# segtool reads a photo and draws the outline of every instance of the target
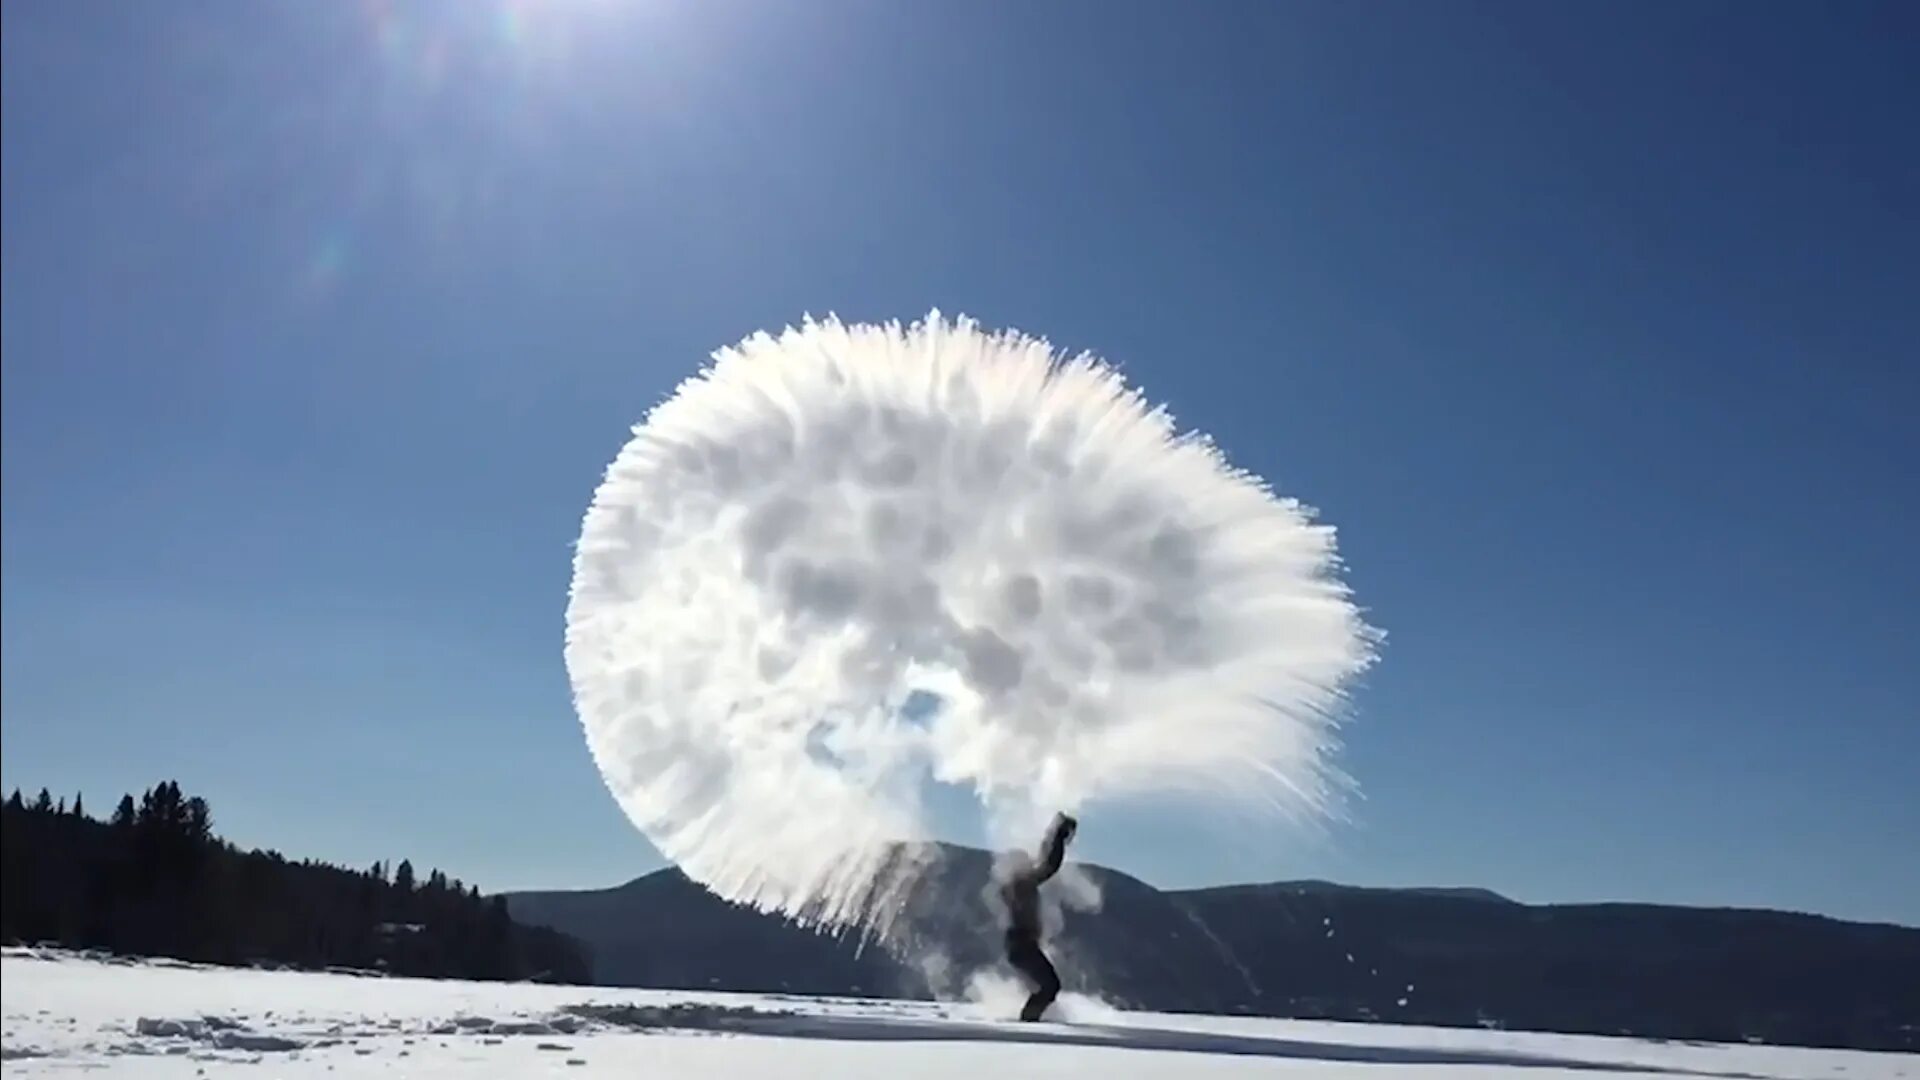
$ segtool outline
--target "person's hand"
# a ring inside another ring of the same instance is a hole
[[[1077,820],[1073,817],[1064,813],[1057,813],[1055,821],[1055,827],[1064,841],[1072,839],[1077,831]]]

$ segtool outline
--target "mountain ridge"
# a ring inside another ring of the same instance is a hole
[[[1920,930],[1794,912],[1613,902],[1531,905],[1482,889],[1451,887],[1358,887],[1311,880],[1163,890],[1112,868],[1071,862],[1057,894],[1099,888],[1098,911],[1068,911],[1049,945],[1068,987],[1133,1008],[1609,1034],[1903,1050],[1920,1048],[1920,950]],[[721,900],[669,867],[605,889],[508,893],[515,919],[565,932],[590,948],[596,981],[615,985],[929,997],[962,996],[972,975],[998,968],[998,923],[984,901],[992,855],[943,844],[931,870],[904,900],[899,948],[862,947],[857,935],[820,935]]]

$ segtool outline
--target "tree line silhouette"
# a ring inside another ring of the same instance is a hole
[[[311,860],[291,861],[276,851],[243,850],[215,835],[210,805],[169,779],[139,796],[125,795],[106,822],[88,816],[80,794],[69,805],[43,789],[30,803],[16,789],[0,811],[0,939],[230,965],[256,964],[374,969],[401,975],[496,980],[532,979],[584,983],[591,973],[581,944],[557,931],[514,923],[501,896],[489,897],[435,869],[421,883],[409,861],[355,870]]]

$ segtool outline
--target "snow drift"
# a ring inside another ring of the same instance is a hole
[[[813,925],[881,931],[916,869],[915,846],[940,832],[924,794],[934,780],[977,797],[994,838],[1027,844],[1053,810],[1150,793],[1190,793],[1306,817],[1325,811],[1338,779],[1330,760],[1347,684],[1372,661],[1375,638],[1337,576],[1334,531],[1154,408],[1095,357],[1062,358],[1043,341],[934,316],[911,327],[812,322],[726,348],[635,428],[596,491],[578,542],[566,622],[566,663],[589,747],[614,797],[662,853],[719,895]]]

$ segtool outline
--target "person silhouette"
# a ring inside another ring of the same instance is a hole
[[[1061,987],[1059,976],[1040,945],[1041,929],[1039,887],[1060,869],[1067,846],[1077,831],[1077,820],[1063,813],[1056,815],[1043,841],[1041,858],[1037,863],[1022,856],[1010,867],[1000,887],[1000,894],[1006,909],[1005,955],[1009,964],[1022,974],[1032,986],[1032,992],[1021,1012],[1020,1020],[1030,1022],[1039,1020],[1059,994]]]

